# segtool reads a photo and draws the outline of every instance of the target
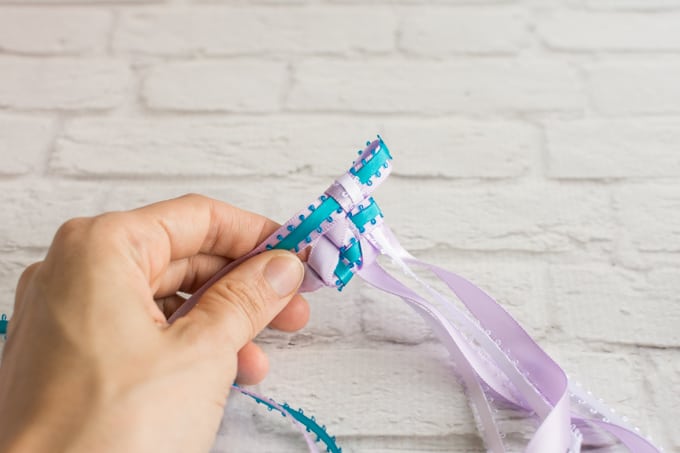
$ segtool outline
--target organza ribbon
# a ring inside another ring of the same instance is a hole
[[[186,301],[171,318],[170,322],[187,313],[198,301],[205,290],[245,259],[269,249],[284,249],[297,252],[311,247],[301,292],[313,291],[323,287],[342,289],[355,274],[379,290],[399,297],[425,320],[449,353],[470,400],[481,436],[489,452],[502,453],[507,451],[496,418],[497,406],[511,407],[529,419],[535,420],[537,426],[524,451],[528,453],[578,453],[582,446],[603,446],[616,439],[634,453],[652,453],[662,451],[628,425],[627,421],[578,386],[571,383],[563,370],[492,297],[463,277],[415,258],[402,247],[395,236],[383,221],[383,214],[371,194],[390,174],[392,155],[379,136],[361,151],[349,171],[336,180],[323,194],[283,225],[250,253],[222,269]],[[235,385],[237,390],[289,418],[303,433],[311,452],[318,451],[308,433],[313,433],[329,452],[341,452],[340,448],[326,430],[302,412]],[[430,273],[447,286],[451,294],[444,294],[427,283],[415,272],[414,268]],[[400,271],[392,274],[377,261],[380,255],[389,258]],[[415,284],[421,292],[411,289]],[[454,294],[462,305],[453,300]]]

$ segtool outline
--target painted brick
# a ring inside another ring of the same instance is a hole
[[[550,268],[551,297],[560,314],[566,314],[558,320],[570,334],[578,338],[607,342],[646,345],[664,347],[680,345],[680,333],[677,328],[680,318],[680,301],[678,294],[680,283],[672,276],[673,272],[665,269],[655,269],[649,273],[646,280],[642,275],[618,269],[612,266],[593,266],[554,266]],[[648,320],[652,324],[641,323],[640,319]]]
[[[403,10],[400,28],[400,48],[411,54],[433,56],[445,55],[458,53],[467,54],[511,54],[517,52],[527,45],[528,37],[525,14],[520,9],[496,8],[487,10],[439,8],[423,8]]]
[[[646,11],[680,9],[680,1],[676,0],[585,0],[585,5],[591,9],[607,9],[614,10],[618,9],[623,10]]]
[[[538,137],[532,128],[521,123],[492,121],[484,122],[448,119],[345,119],[305,116],[293,118],[278,117],[274,118],[245,117],[238,119],[175,120],[127,119],[87,119],[70,122],[59,139],[50,163],[50,169],[55,175],[113,177],[120,175],[161,175],[165,176],[210,175],[226,176],[275,175],[280,176],[303,171],[310,171],[317,175],[338,176],[347,169],[355,156],[355,149],[361,148],[364,140],[380,132],[390,147],[395,158],[395,174],[411,176],[472,177],[492,178],[517,177],[527,172],[534,154],[538,152]]]
[[[546,130],[548,157],[548,173],[551,177],[576,179],[589,178],[639,178],[672,177],[680,176],[680,155],[677,151],[677,145],[680,141],[680,119],[671,118],[650,120],[642,119],[558,121],[547,123]]]
[[[387,112],[421,112],[430,114],[452,112],[466,113],[552,110],[563,111],[578,110],[583,107],[584,101],[579,80],[574,70],[567,64],[535,61],[519,62],[501,62],[479,61],[460,63],[423,62],[417,65],[404,61],[352,63],[321,60],[309,60],[295,66],[294,81],[286,106],[292,110],[300,111]]]
[[[58,8],[65,4],[71,5],[72,4],[87,4],[98,3],[103,4],[100,6],[106,6],[111,4],[112,0],[0,0],[0,4],[25,5],[29,4],[34,5],[32,4],[47,6],[55,5]],[[115,3],[130,4],[154,3],[165,2],[168,0],[116,0]]]
[[[608,191],[595,188],[572,188],[561,186],[545,186],[533,183],[521,186],[495,187],[484,185],[477,187],[459,187],[443,185],[428,181],[416,183],[394,179],[384,188],[380,188],[379,202],[387,220],[408,249],[418,250],[443,245],[464,250],[567,251],[576,243],[611,240],[614,230]]]
[[[333,2],[340,3],[366,3],[383,5],[402,4],[407,6],[416,5],[442,4],[443,5],[460,5],[458,6],[473,5],[500,4],[517,3],[517,0],[333,0]]]
[[[476,436],[464,435],[450,435],[445,437],[406,436],[374,438],[368,437],[351,437],[342,439],[342,443],[343,453],[346,450],[352,453],[390,453],[394,452],[403,453],[430,453],[434,452],[451,453],[487,453],[481,442]]]
[[[313,414],[337,435],[407,436],[412,435],[430,436],[473,432],[474,426],[471,417],[460,417],[461,413],[469,413],[464,395],[455,379],[443,348],[437,345],[423,345],[415,347],[394,347],[338,349],[326,349],[266,348],[271,364],[270,375],[260,386],[262,393],[276,397],[283,394],[288,401],[304,408],[306,413]],[[269,426],[269,417],[265,413],[259,421],[262,425]]]
[[[632,349],[627,349],[623,352],[611,351],[596,351],[592,344],[584,343],[578,346],[562,344],[548,344],[547,351],[552,357],[560,363],[574,384],[580,384],[582,389],[586,391],[591,391],[594,397],[603,400],[604,404],[620,415],[628,417],[631,424],[642,427],[647,426],[654,418],[653,413],[655,409],[650,406],[650,398],[645,389],[648,385],[648,361],[643,351]],[[625,377],[616,385],[612,385],[612,376],[620,376]]]
[[[0,8],[0,50],[26,54],[81,54],[100,53],[106,49],[109,30],[111,23],[111,15],[105,11],[101,11],[77,9],[65,9],[51,10],[44,8]]]
[[[680,76],[680,64],[645,61],[641,61],[637,63],[605,63],[591,67],[589,74],[589,89],[595,108],[602,113],[610,115],[645,114],[657,113],[662,114],[680,112],[680,85],[676,82]]]
[[[376,128],[384,138],[394,157],[394,171],[396,175],[425,177],[464,178],[510,178],[523,176],[531,170],[533,159],[540,147],[537,133],[533,128],[520,122],[487,120],[483,121],[465,120],[457,118],[436,120],[414,118],[405,120],[378,120]]]
[[[621,233],[628,238],[633,246],[640,250],[648,252],[680,252],[680,188],[674,185],[668,186],[660,186],[640,185],[627,187],[616,191],[614,196],[617,218],[621,226]]]
[[[46,118],[22,116],[8,116],[0,115],[0,156],[2,156],[2,165],[0,165],[0,175],[19,175],[31,173],[38,173],[42,171],[54,134],[52,121]]]
[[[309,0],[195,0],[194,3],[201,4],[208,4],[215,5],[213,4],[235,6],[250,6],[254,5],[271,6],[278,5],[285,6],[305,4],[309,3]]]
[[[659,51],[680,50],[680,29],[677,25],[680,18],[680,13],[651,14],[625,13],[559,12],[550,15],[539,22],[538,33],[551,48],[569,50],[591,50],[640,51],[644,50]],[[578,29],[578,33],[573,32]]]
[[[199,193],[269,217],[280,222],[284,222],[308,202],[319,196],[327,184],[327,180],[307,177],[289,180],[260,177],[247,178],[224,178],[206,182],[201,178],[194,180],[177,180],[170,184],[166,181],[149,181],[142,179],[126,181],[122,184],[116,181],[100,186],[105,194],[99,208],[106,211],[131,209],[161,200],[177,197],[189,193]],[[277,193],[286,193],[283,197],[273,196]]]
[[[114,46],[117,51],[165,55],[203,54],[208,55],[233,55],[275,53],[309,54],[322,53],[346,54],[352,52],[388,52],[394,48],[394,35],[396,28],[396,18],[388,10],[380,9],[326,7],[293,9],[283,12],[274,8],[200,8],[195,7],[146,11],[130,11],[123,14],[114,41]]]
[[[31,249],[40,248],[46,248],[51,242],[55,232],[63,222],[73,217],[93,215],[99,212],[103,197],[101,188],[94,184],[66,184],[61,182],[16,180],[18,181],[0,184],[0,200],[5,216],[4,221],[0,223],[0,250],[7,251],[15,250],[26,247]]]
[[[655,350],[647,352],[650,356],[648,372],[646,374],[651,384],[647,388],[651,394],[652,400],[650,409],[655,410],[654,417],[650,417],[650,421],[648,425],[651,429],[655,438],[667,440],[663,446],[667,449],[680,449],[680,433],[677,429],[677,421],[675,417],[680,409],[680,401],[677,397],[680,391],[680,382],[677,378],[680,373],[680,351],[676,349],[668,349],[666,350]]]
[[[258,336],[258,342],[276,345],[286,344],[293,345],[305,345],[321,343],[346,342],[355,340],[359,341],[362,337],[362,330],[361,313],[366,309],[358,295],[364,285],[357,278],[340,292],[335,289],[325,288],[314,293],[304,295],[310,305],[311,310],[310,319],[304,330],[297,333],[289,334],[267,329]]]
[[[198,61],[162,64],[153,68],[145,80],[142,93],[146,105],[153,109],[183,111],[229,111],[262,112],[279,110],[287,75],[285,65],[281,63],[232,61],[228,62]]]
[[[0,106],[18,109],[94,110],[113,108],[122,102],[128,88],[129,76],[128,66],[124,62],[105,59],[38,59],[0,58]]]

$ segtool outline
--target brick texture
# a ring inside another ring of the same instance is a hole
[[[294,80],[286,107],[296,111],[339,111],[385,113],[391,112],[406,113],[492,113],[520,111],[565,110],[577,110],[583,107],[583,90],[574,70],[564,63],[528,61],[524,63],[505,61],[500,62],[472,61],[468,63],[426,62],[415,64],[408,62],[341,62],[317,60],[304,62],[294,67]],[[507,90],[506,86],[512,86],[513,90]]]
[[[589,89],[591,93],[594,108],[606,115],[618,116],[635,115],[676,114],[680,112],[680,86],[675,82],[680,74],[680,64],[673,62],[666,63],[662,61],[645,60],[632,63],[605,63],[591,67],[589,71]]]
[[[434,8],[426,10],[407,11],[401,22],[400,47],[410,53],[431,56],[438,56],[457,53],[472,54],[515,54],[529,43],[525,16],[521,9],[506,9],[502,8],[482,10],[459,10],[447,8]]]
[[[680,14],[672,13],[649,15],[643,15],[632,12],[616,13],[573,12],[556,14],[546,18],[541,23],[538,29],[539,33],[550,47],[557,49],[574,50],[651,51],[668,51],[680,49],[680,30],[677,26]],[[579,33],[574,33],[574,29],[578,29]]]
[[[41,170],[44,165],[44,159],[47,154],[54,136],[53,121],[47,118],[23,116],[8,116],[0,115],[0,155],[8,157],[0,168],[0,175],[8,176],[29,174]]]
[[[651,185],[642,183],[638,185],[619,189],[614,195],[614,202],[616,210],[616,215],[623,228],[622,236],[627,238],[640,250],[652,252],[680,251],[680,244],[677,239],[680,234],[680,225],[677,220],[679,214],[680,194],[674,185]],[[659,219],[664,219],[664,223],[659,223]]]
[[[99,110],[110,109],[122,103],[129,81],[128,67],[124,62],[107,59],[42,59],[4,58],[0,57],[0,107],[22,110]]]
[[[389,10],[358,8],[299,8],[284,12],[269,8],[249,8],[227,9],[210,7],[206,8],[195,7],[181,10],[132,11],[123,15],[116,33],[114,43],[117,50],[138,53],[164,55],[189,55],[198,53],[208,55],[281,54],[345,54],[353,52],[388,52],[393,50],[396,18]]]
[[[584,4],[591,9],[618,10],[624,10],[644,12],[645,11],[664,11],[680,9],[680,2],[677,0],[585,0]]]
[[[26,265],[42,259],[58,226],[68,218],[131,208],[195,191],[283,221],[314,198],[347,168],[364,141],[381,133],[394,155],[394,175],[375,195],[388,223],[404,245],[418,257],[464,275],[494,296],[568,372],[671,451],[680,451],[675,415],[680,407],[680,310],[678,270],[680,266],[680,0],[0,0],[0,292],[0,313],[11,313],[16,280]],[[264,331],[256,340],[271,357],[271,373],[258,389],[276,399],[300,406],[329,427],[349,453],[485,453],[463,393],[445,353],[425,323],[398,299],[375,291],[355,278],[343,292],[329,290],[307,295],[312,311],[309,325],[299,332]],[[234,394],[213,451],[296,453],[304,450],[304,441],[280,418]],[[527,436],[531,428],[499,413],[511,446]]]
[[[265,62],[198,62],[167,63],[154,67],[144,82],[142,95],[147,106],[156,110],[199,111],[265,112],[279,110],[286,79],[286,69],[284,64]]]
[[[643,278],[637,275],[618,270],[610,266],[603,267],[595,266],[583,267],[557,266],[550,269],[551,297],[557,306],[564,310],[565,316],[560,318],[565,330],[580,338],[621,343],[640,344],[663,347],[680,345],[680,337],[676,328],[680,319],[674,309],[668,312],[665,307],[677,306],[680,302],[677,296],[678,290],[678,280],[671,278],[673,271],[666,269],[656,269]],[[654,329],[649,329],[640,324],[637,320],[661,312],[665,312],[664,316],[656,321]],[[593,299],[601,301],[593,306]],[[645,303],[638,302],[644,298]]]
[[[532,155],[538,152],[538,133],[526,124],[511,122],[423,119],[419,120],[330,118],[321,119],[311,114],[290,119],[284,116],[261,118],[252,116],[235,119],[198,120],[194,119],[131,119],[115,120],[87,119],[71,121],[65,127],[50,162],[51,172],[67,176],[81,176],[114,177],[127,174],[168,176],[191,175],[242,176],[273,175],[281,176],[300,172],[304,167],[319,175],[335,176],[348,165],[347,154],[340,151],[357,145],[349,136],[369,137],[377,132],[401,141],[404,150],[396,149],[395,154],[401,163],[396,169],[396,174],[423,177],[512,178],[527,172]],[[445,165],[452,149],[456,149],[456,165]],[[318,159],[320,146],[332,151],[323,159]],[[160,153],[167,158],[158,159]]]
[[[49,10],[42,8],[27,9],[23,8],[8,9],[3,10],[0,14],[0,50],[24,54],[62,54],[66,55],[96,53],[102,53],[106,49],[109,29],[111,25],[111,14],[106,11],[97,11],[73,9],[59,10],[61,9]]]
[[[629,178],[676,177],[680,175],[680,156],[677,152],[677,144],[680,140],[680,122],[676,119],[643,119],[633,120],[624,119],[620,120],[587,120],[554,122],[547,125],[548,172],[550,176],[558,178],[584,179],[603,178]],[[638,165],[641,160],[646,161],[644,166]]]
[[[298,385],[292,390],[286,386],[285,390],[289,397],[330,426],[335,425],[335,433],[341,436],[369,432],[375,436],[388,435],[397,436],[422,435],[426,436],[468,433],[474,428],[472,419],[457,418],[453,424],[450,413],[467,412],[467,403],[456,382],[451,380],[451,369],[439,366],[438,362],[446,356],[443,348],[437,345],[395,347],[383,346],[380,350],[360,349],[336,351],[336,359],[323,368],[313,366],[319,356],[319,351],[311,349],[295,350],[288,348],[284,350],[268,348],[272,364],[272,377],[277,376],[261,386],[268,395],[281,393],[286,382],[296,381]],[[368,398],[360,389],[370,377],[380,382],[382,390]],[[320,398],[314,388],[318,380],[323,380],[337,398]],[[404,392],[400,390],[414,381],[414,372],[418,383],[418,392]],[[411,370],[398,365],[401,360],[408,360],[415,365]],[[340,418],[350,410],[354,415],[340,423]],[[347,379],[344,369],[350,364],[351,378]],[[265,414],[260,422],[266,426],[269,418]]]

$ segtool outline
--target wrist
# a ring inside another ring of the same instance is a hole
[[[0,372],[0,410],[2,421],[0,425],[0,452],[47,452],[74,451],[73,446],[78,444],[91,426],[91,421],[97,418],[98,408],[102,407],[102,393],[94,390],[92,385],[86,385],[82,376],[67,384],[61,379],[54,379],[51,385],[39,384],[40,378],[17,379],[11,378]]]

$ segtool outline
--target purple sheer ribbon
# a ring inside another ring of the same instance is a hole
[[[510,315],[492,297],[463,277],[415,258],[402,247],[395,236],[379,217],[361,229],[348,219],[360,204],[366,202],[374,189],[388,177],[392,164],[386,166],[368,185],[359,183],[353,172],[361,168],[363,163],[356,161],[350,171],[334,182],[325,192],[325,196],[334,198],[342,209],[332,214],[331,221],[323,224],[294,249],[311,248],[301,292],[313,291],[322,287],[338,287],[334,273],[340,251],[353,239],[361,243],[362,261],[356,272],[361,279],[382,291],[400,297],[427,322],[449,353],[471,402],[481,436],[490,452],[505,453],[506,448],[494,417],[496,403],[513,407],[525,415],[538,420],[538,426],[524,451],[528,453],[578,453],[583,445],[602,445],[602,433],[606,433],[619,441],[634,453],[657,453],[661,451],[610,410],[570,383],[565,373]],[[221,270],[189,299],[171,318],[171,322],[188,312],[198,301],[205,290],[242,261],[272,246],[304,217],[304,209],[286,223],[250,253]],[[411,268],[420,268],[431,273],[446,285],[452,294],[443,294],[426,283]],[[381,255],[390,259],[401,271],[398,276],[389,272],[376,260]],[[381,141],[376,140],[360,153],[371,153],[380,148]],[[422,294],[405,285],[405,279],[418,284]],[[313,202],[310,208],[319,206],[322,198]],[[576,399],[581,407],[572,407],[572,398]],[[453,294],[462,304],[462,308],[451,298]]]

